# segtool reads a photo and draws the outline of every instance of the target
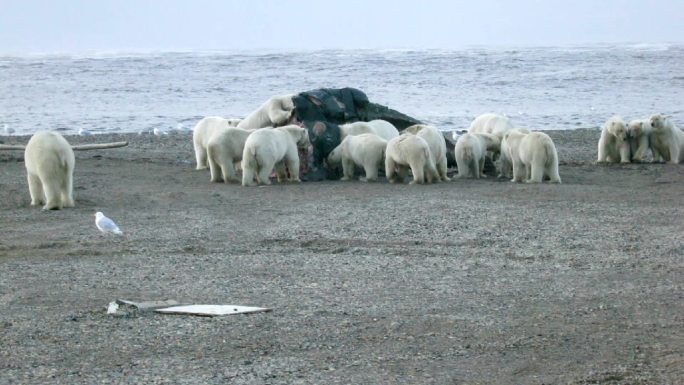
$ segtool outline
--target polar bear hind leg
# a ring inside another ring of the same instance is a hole
[[[355,164],[353,160],[346,158],[342,159],[343,176],[341,180],[345,181],[353,179],[354,174],[355,170]]]
[[[36,175],[29,173],[27,177],[28,179],[29,190],[31,199],[31,206],[36,206],[44,203],[44,193],[42,185],[40,178]]]

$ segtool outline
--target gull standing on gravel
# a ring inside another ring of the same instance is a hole
[[[103,233],[113,233],[119,235],[123,234],[116,224],[109,218],[105,216],[102,212],[95,212],[95,223],[98,229]]]
[[[80,128],[78,132],[79,135],[82,136],[92,136],[92,134],[89,130],[82,128]]]

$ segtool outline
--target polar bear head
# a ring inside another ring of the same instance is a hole
[[[298,148],[303,149],[309,147],[311,143],[309,138],[308,131],[305,127],[303,127],[296,125],[288,125],[282,126],[277,128],[277,129],[285,131],[289,133],[295,141]]]
[[[637,138],[641,137],[646,132],[650,129],[650,122],[647,120],[643,120],[637,119],[639,120],[633,120],[628,124],[627,129],[627,137]]]
[[[672,124],[667,117],[661,114],[655,114],[650,117],[649,122],[654,131],[664,131],[670,129],[672,126]]]
[[[612,117],[614,118],[609,119],[606,125],[607,131],[612,135],[619,141],[625,141],[627,136],[627,130],[624,122],[621,118],[617,117]]]

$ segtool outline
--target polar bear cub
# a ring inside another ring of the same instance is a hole
[[[630,160],[634,162],[642,162],[646,151],[650,148],[653,154],[654,161],[656,161],[659,156],[656,151],[652,146],[652,130],[649,119],[633,119],[627,126],[627,136],[630,148]]]
[[[211,137],[217,132],[229,127],[234,127],[241,121],[238,119],[227,119],[215,116],[207,117],[200,120],[193,129],[193,143],[196,159],[196,170],[207,169],[207,144]]]
[[[415,184],[432,183],[433,180],[439,180],[439,175],[435,167],[428,143],[421,137],[409,133],[405,133],[388,141],[385,153],[385,171],[387,179],[392,183],[403,183],[410,166],[413,176],[413,180],[409,184]]]
[[[627,129],[622,118],[617,116],[612,117],[604,124],[598,144],[598,162],[626,163],[630,163],[630,145],[627,139]]]
[[[678,164],[684,161],[684,132],[675,126],[673,122],[669,118],[660,114],[656,114],[651,116],[649,120],[652,128],[652,135],[654,154],[655,159],[655,151],[665,161],[674,164]]]
[[[344,138],[340,144],[328,155],[328,161],[332,164],[336,164],[341,162],[343,170],[343,176],[340,180],[348,180],[353,179],[354,173],[356,166],[363,167],[365,172],[365,178],[360,178],[361,181],[374,181],[378,179],[378,169],[384,166],[385,149],[388,141],[375,134],[367,133],[368,134],[350,135]]]
[[[554,144],[552,140],[547,134],[540,132],[531,132],[523,137],[519,145],[519,158],[527,172],[527,176],[526,183],[541,183],[545,175],[550,178],[550,183],[562,183],[558,171],[558,155]]]
[[[348,135],[357,135],[369,133],[375,134],[384,139],[389,140],[398,136],[399,136],[399,132],[393,124],[387,121],[378,119],[367,122],[361,121],[340,125],[341,138],[343,139]]]
[[[287,124],[291,117],[295,109],[293,100],[294,94],[287,94],[289,95],[274,96],[270,98],[254,111],[252,112],[237,125],[238,128],[249,129],[256,129],[266,127],[275,127]]]
[[[428,143],[433,159],[434,164],[438,171],[441,180],[446,181],[450,180],[447,175],[447,153],[446,142],[440,130],[434,126],[422,124],[417,124],[406,128],[403,132],[414,134],[424,139]]]
[[[25,163],[32,206],[44,203],[43,210],[60,209],[67,207],[71,207],[75,205],[72,194],[73,188],[73,174],[75,163],[75,156],[69,143],[59,133],[43,131],[33,135],[26,146],[25,153]]]
[[[458,141],[454,147],[454,156],[456,160],[458,172],[458,178],[465,178],[469,177],[476,178],[485,177],[483,173],[485,158],[487,151],[491,151],[495,150],[498,152],[500,148],[500,141],[497,136],[490,134],[476,134],[466,133],[458,137]]]
[[[245,142],[241,163],[243,171],[242,186],[253,186],[257,184],[271,184],[269,177],[275,166],[279,183],[286,180],[299,182],[299,162],[298,148],[308,148],[310,143],[307,129],[296,125],[289,125],[276,128],[264,128],[257,130],[249,135]],[[290,177],[286,177],[289,171]],[[256,184],[254,180],[256,176]]]
[[[245,143],[249,135],[256,130],[246,130],[234,127],[230,127],[215,133],[209,140],[207,144],[207,156],[212,182],[218,182],[222,179],[225,183],[234,182],[240,182],[235,167],[235,162],[241,162]]]

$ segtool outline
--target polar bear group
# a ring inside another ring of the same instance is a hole
[[[653,162],[665,162],[673,164],[678,164],[684,161],[684,132],[678,128],[669,118],[661,114],[655,114],[646,119],[635,119],[626,124],[622,118],[617,116],[612,117],[604,124],[598,144],[598,162],[620,163],[643,162],[647,151],[651,152]]]

